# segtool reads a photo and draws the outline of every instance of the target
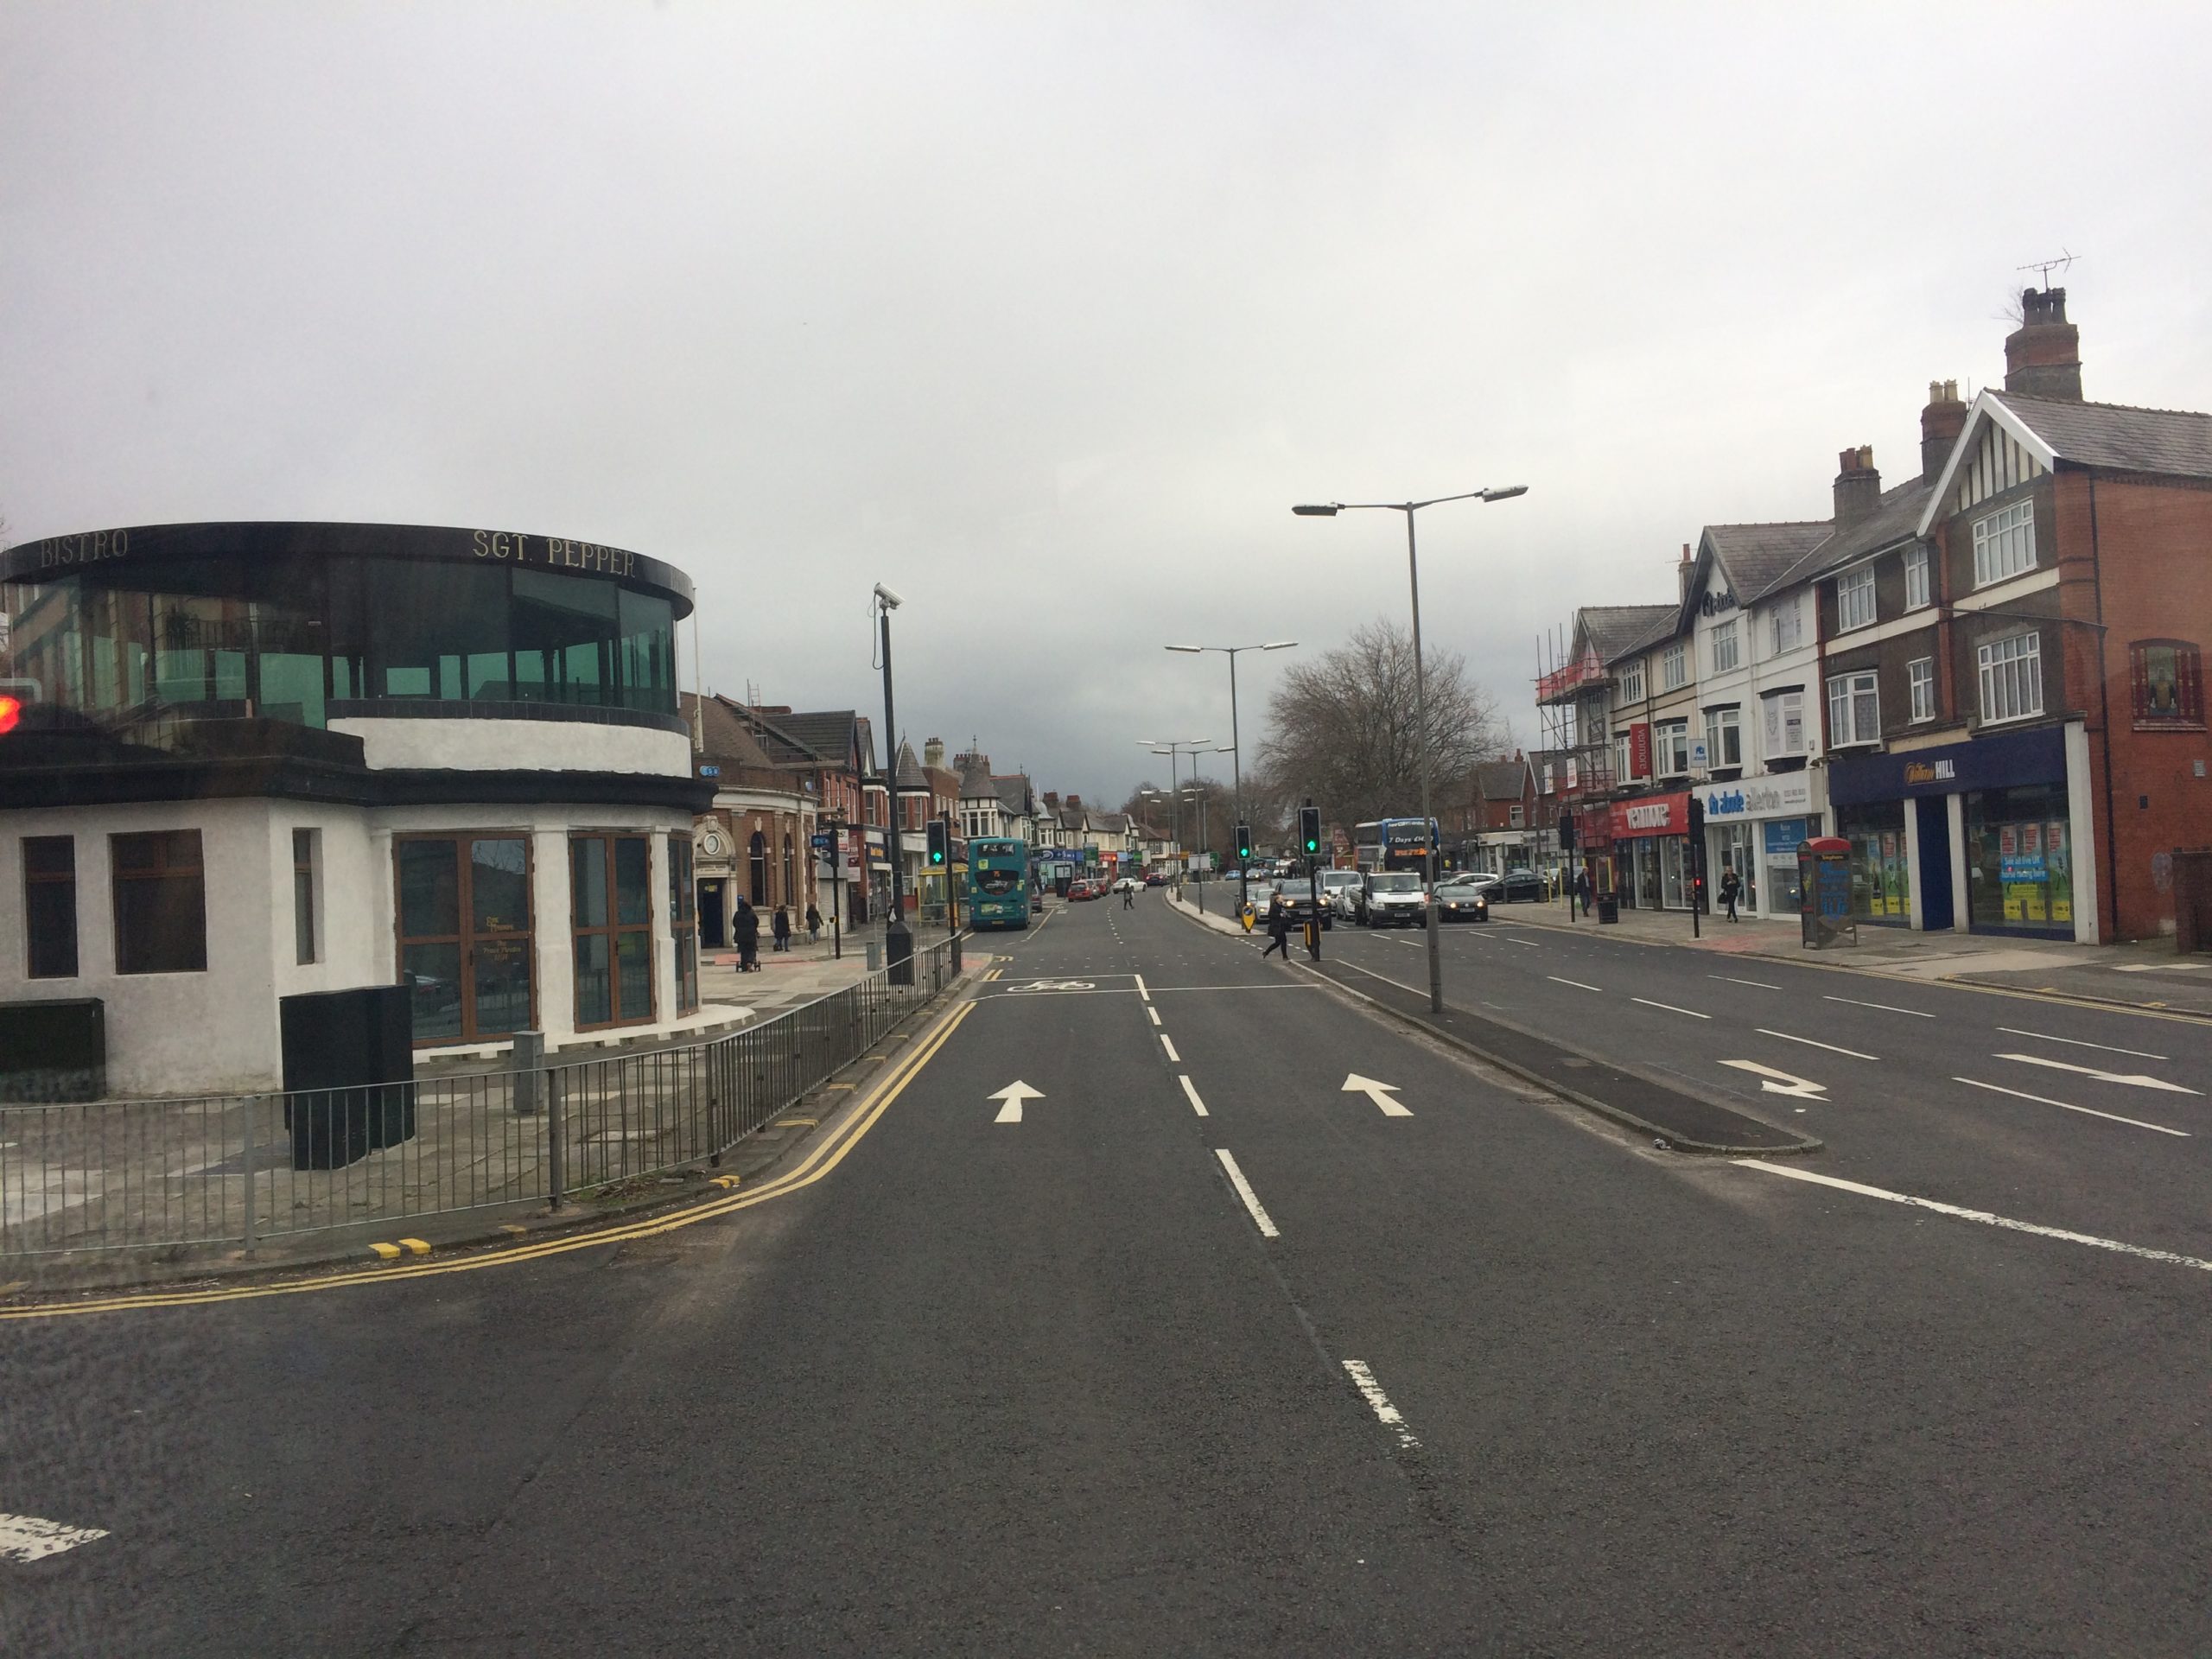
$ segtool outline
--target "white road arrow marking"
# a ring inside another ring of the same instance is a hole
[[[110,1535],[105,1529],[70,1527],[59,1522],[25,1516],[0,1513],[0,1559],[28,1562],[67,1551],[79,1546]]]
[[[1340,1091],[1365,1093],[1386,1116],[1411,1116],[1412,1113],[1391,1096],[1389,1092],[1397,1087],[1356,1074],[1348,1074]]]
[[[2073,1072],[2102,1081],[2183,1094],[2198,1095],[2200,1091],[2144,1074],[2123,1074],[2073,1064],[2052,1058],[2020,1053],[2000,1053],[1994,1058]]]
[[[1043,1098],[1043,1091],[1036,1090],[1019,1079],[988,1097],[1003,1102],[1001,1109],[994,1121],[998,1123],[1020,1123],[1023,1118],[1023,1102],[1027,1099]]]
[[[1800,1098],[1827,1100],[1824,1085],[1749,1060],[1725,1060],[1720,1062],[1723,1065],[1759,1075],[1763,1090]]]

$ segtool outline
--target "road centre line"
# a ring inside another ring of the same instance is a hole
[[[1635,1002],[1702,1020],[1710,1020],[1712,1016],[1705,1014],[1660,1002],[1637,996],[1633,996],[1630,999]]]
[[[1951,1080],[1985,1090],[2158,1132],[2181,1138],[2191,1138],[2190,1133],[2118,1115],[2073,1104],[1962,1077],[1955,1077]]]
[[[1871,1061],[1878,1060],[1878,1057],[1781,1031],[1761,1027],[1756,1027],[1760,1033],[1806,1045],[1848,1057]]]
[[[1159,1036],[1167,1057],[1173,1064],[1181,1064],[1179,1056],[1167,1034],[1163,1032]]]
[[[1999,1032],[2047,1041],[2120,1053],[2134,1057],[2166,1060],[2170,1056],[2114,1046],[2064,1038],[2042,1033],[2016,1028],[1999,1027]]]
[[[1546,977],[1555,982],[1602,994],[1602,988],[1555,976],[1548,976]]]
[[[524,1244],[441,1259],[343,1271],[284,1282],[132,1294],[0,1310],[0,1323],[263,1299],[486,1269],[665,1234],[783,1197],[815,1184],[834,1171],[951,1037],[977,1003],[971,1001],[953,1005],[913,1045],[897,1055],[863,1057],[892,1062],[845,1121],[817,1140],[789,1172],[753,1188],[629,1223],[566,1234]]]
[[[1794,1180],[1815,1184],[2000,1228],[2212,1273],[2212,1262],[2094,1236],[2038,1224],[1847,1180],[1803,1169],[1792,1168],[1755,1159],[1734,1159],[1735,1165]]]
[[[1145,1010],[1153,1026],[1156,1028],[1160,1027],[1161,1023],[1160,1015],[1156,1007],[1147,1006]]]
[[[1708,978],[1736,984],[1779,991],[1784,988],[1764,982],[1756,982],[1728,976],[1707,975]]]
[[[1203,1117],[1211,1116],[1187,1075],[1179,1075],[1179,1080],[1185,1093],[1196,1115]]]
[[[1347,1359],[1341,1362],[1360,1393],[1382,1424],[1393,1431],[1402,1448],[1414,1449],[1421,1444],[1406,1425],[1402,1414],[1390,1402],[1374,1377],[1371,1370],[1364,1360]]]
[[[1141,975],[1133,975],[1136,988],[1142,1000],[1147,1003],[1151,1001],[1150,995]]]
[[[1224,1148],[1217,1148],[1215,1154],[1226,1172],[1232,1185],[1264,1237],[1272,1238],[1279,1237],[1280,1234],[1230,1152]]]
[[[1505,942],[1527,946],[1530,948],[1541,948],[1536,941],[1522,939],[1510,935],[1505,937]]]
[[[1936,1015],[1922,1011],[1908,1009],[1889,1005],[1824,994],[1824,1000],[1882,1010],[1916,1017],[1934,1019]]]

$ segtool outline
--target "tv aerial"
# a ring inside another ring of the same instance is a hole
[[[2050,276],[2054,271],[2063,275],[2076,257],[2063,248],[2061,256],[2056,258],[2029,263],[2015,268],[2021,271],[2033,270],[2038,272],[2044,288],[2047,289],[2050,284]]]

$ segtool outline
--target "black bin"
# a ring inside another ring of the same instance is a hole
[[[1619,918],[1619,906],[1618,898],[1611,894],[1599,894],[1595,900],[1597,919],[1600,925],[1618,925]]]
[[[410,996],[407,986],[391,985],[293,995],[279,1000],[286,1123],[291,1134],[293,1166],[297,1169],[343,1167],[376,1150],[412,1138],[416,1132]]]
[[[106,1091],[104,1001],[95,997],[0,1004],[0,1103],[48,1103],[94,1101],[104,1097]]]

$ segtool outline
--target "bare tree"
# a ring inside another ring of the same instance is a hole
[[[1270,732],[1261,750],[1267,798],[1277,805],[1313,798],[1328,819],[1344,823],[1418,812],[1423,734],[1415,716],[1414,664],[1410,634],[1386,619],[1355,629],[1347,645],[1288,669],[1269,702]],[[1507,735],[1492,699],[1469,681],[1460,653],[1430,650],[1425,654],[1427,729],[1437,802],[1479,761],[1501,751]]]

